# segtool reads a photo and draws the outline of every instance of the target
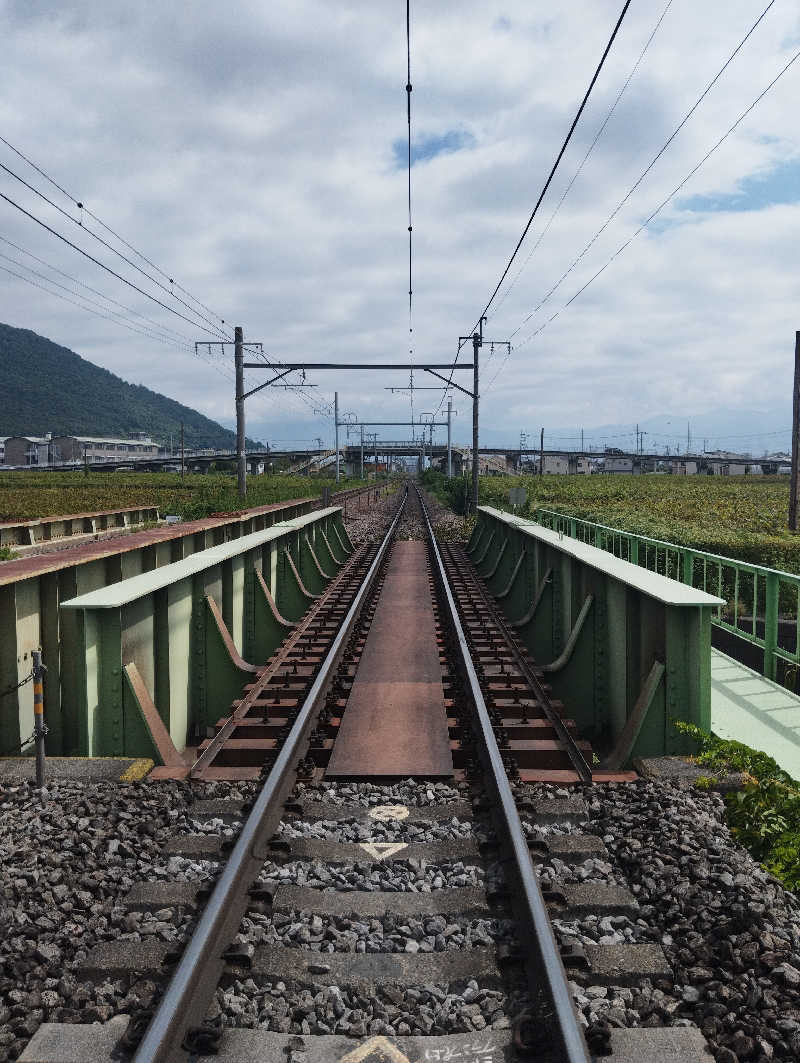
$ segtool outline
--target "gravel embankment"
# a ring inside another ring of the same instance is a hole
[[[675,974],[674,987],[644,985],[637,989],[574,986],[579,1007],[591,1025],[633,1026],[696,1025],[703,1031],[718,1063],[734,1063],[738,1060],[790,1062],[800,1059],[800,902],[735,843],[724,823],[724,804],[719,796],[640,780],[631,784],[583,789],[591,815],[584,829],[601,837],[609,853],[610,879],[627,885],[641,906],[634,924],[605,924],[616,933],[632,930],[638,940],[660,941]],[[584,939],[597,933],[585,920],[568,928]],[[526,797],[547,798],[547,787],[524,787]]]

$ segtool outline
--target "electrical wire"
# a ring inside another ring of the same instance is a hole
[[[525,345],[544,330],[551,321],[570,306],[647,227],[671,200],[675,197],[711,156],[741,123],[755,108],[774,86],[800,57],[800,49],[784,66],[775,77],[717,141],[674,189],[649,215],[634,232],[614,253],[571,297],[560,310],[555,313],[542,325],[513,348],[515,350]]]
[[[5,201],[70,247],[119,280],[150,300],[188,323],[196,328],[198,323],[146,291],[114,270],[27,210],[0,190],[0,197]]]
[[[0,252],[0,258],[27,271],[36,277],[55,287],[67,292],[86,303],[103,311],[103,315],[111,320],[117,319],[139,334],[154,338],[168,344],[182,347],[187,350],[193,350],[189,343],[180,343],[170,336],[131,322],[122,314],[118,311],[111,310],[106,306],[96,300],[78,293],[57,281],[15,259]],[[20,277],[19,273],[14,275]]]
[[[608,217],[567,269],[536,306],[510,335],[512,340],[559,288],[563,282],[571,273],[628,201],[672,143],[748,40],[774,4],[776,0],[770,0],[756,20],[658,151]]]
[[[120,320],[116,317],[112,317],[110,313],[102,313],[59,293],[32,279],[5,266],[0,265],[0,270],[53,296],[93,315],[123,326],[139,335],[152,339],[170,346],[181,346],[173,340],[139,328],[132,324]],[[58,283],[46,278],[52,285]],[[191,352],[192,348],[187,345],[186,349]],[[7,259],[7,256],[0,256]]]
[[[512,254],[476,324],[469,331],[473,333],[488,312],[524,241],[570,141],[601,71],[632,0],[626,0],[603,53],[585,94],[529,218]],[[455,361],[447,385],[452,384],[452,375],[464,342],[459,340]],[[444,401],[445,391],[436,412],[438,413]]]
[[[155,270],[173,286],[177,288],[208,314],[219,319],[224,326],[226,321],[209,308],[156,264],[111,228],[87,207],[58,183],[55,179],[4,137],[0,136],[0,142],[7,147],[32,168],[83,212],[89,216],[107,232]],[[93,235],[92,230],[87,227],[86,230]]]
[[[566,187],[551,215],[524,262],[503,294],[493,312],[493,316],[497,313],[516,284],[519,278],[547,234],[567,197],[602,135],[643,60],[651,44],[662,24],[674,0],[668,0],[645,44],[612,105],[606,115],[589,147]]]
[[[187,343],[191,342],[190,337],[156,321],[96,289],[77,278],[42,259],[0,234],[0,240],[4,243],[68,280],[79,286],[84,288],[108,302],[149,323],[166,336],[169,334],[178,339]],[[29,267],[17,262],[17,264],[29,269]]]
[[[408,207],[408,257],[409,279],[408,291],[409,333],[413,333],[412,304],[412,232],[411,175],[412,164],[411,153],[411,96],[412,90],[410,60],[410,0],[406,0],[406,28],[407,50],[407,80],[406,84],[407,106],[407,167],[408,187],[407,191]]]
[[[224,331],[212,321],[205,318],[190,306],[186,301],[175,295],[173,290],[160,282],[84,224],[80,220],[75,218],[68,212],[4,164],[0,162],[0,168],[12,177],[58,212],[78,226],[119,258],[177,301],[207,325],[211,325],[211,329],[207,328],[203,331],[214,331],[219,335],[225,336]],[[196,328],[199,323],[193,322]]]

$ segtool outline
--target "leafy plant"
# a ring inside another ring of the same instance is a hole
[[[679,721],[674,724],[679,732],[694,739],[701,750],[694,760],[713,771],[717,776],[731,772],[742,772],[744,776],[743,788],[726,796],[726,819],[736,840],[748,849],[762,865],[792,890],[800,889],[800,785],[768,755],[739,742],[721,739],[691,724]],[[699,776],[694,785],[705,790],[712,785],[713,777]]]

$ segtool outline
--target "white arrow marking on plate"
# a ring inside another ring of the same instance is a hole
[[[390,856],[394,855],[407,847],[407,843],[381,842],[365,842],[359,843],[362,849],[363,849],[376,860],[381,861]]]

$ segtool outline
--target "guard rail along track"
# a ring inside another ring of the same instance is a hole
[[[214,888],[192,936],[136,1051],[136,1063],[181,1059],[209,1042],[204,1020],[226,962],[224,956],[252,899],[249,891],[270,851],[269,844],[279,825],[285,803],[300,773],[309,772],[309,740],[316,728],[318,736],[328,690],[372,592],[378,582],[407,499],[407,494],[375,554],[313,679]],[[483,782],[508,873],[508,884],[519,929],[520,952],[527,976],[534,1013],[516,1032],[516,1043],[538,1058],[586,1063],[588,1056],[557,947],[495,733],[497,726],[490,716],[440,552],[423,506],[434,578],[437,585],[449,641],[460,688],[470,694],[474,748],[483,770]],[[277,655],[284,665],[321,610],[321,603],[317,603],[291,650],[284,646]],[[257,704],[263,685],[260,677],[237,709]],[[583,756],[574,748],[570,757],[579,765]],[[539,688],[539,700],[547,702],[546,693]]]

